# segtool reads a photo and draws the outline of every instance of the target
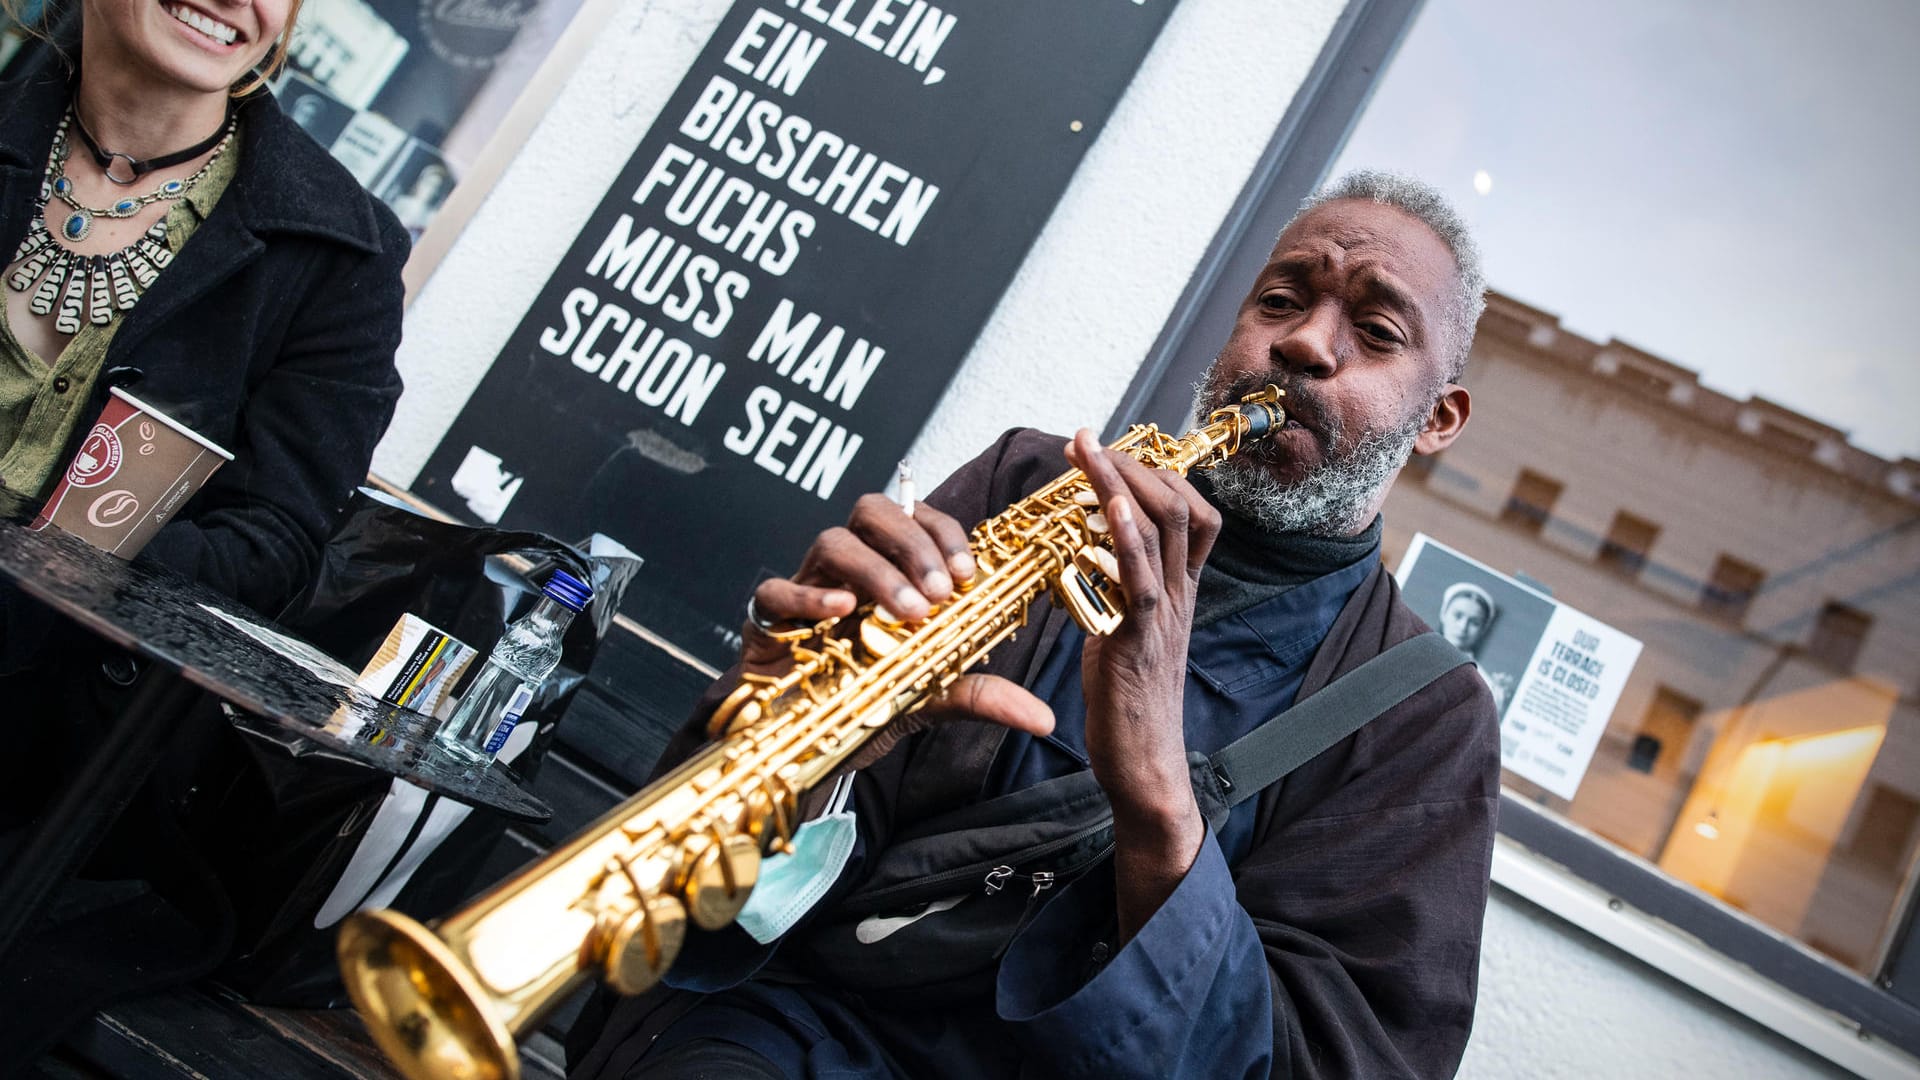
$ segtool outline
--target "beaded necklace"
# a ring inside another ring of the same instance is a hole
[[[9,287],[18,293],[34,289],[28,307],[35,316],[55,313],[55,331],[69,335],[79,332],[83,317],[94,325],[105,325],[131,308],[173,258],[165,242],[167,229],[164,217],[123,249],[103,255],[83,255],[66,249],[45,226],[46,208],[55,197],[72,211],[61,223],[60,232],[67,241],[78,242],[90,235],[94,218],[125,219],[154,202],[180,200],[199,183],[231,142],[237,121],[231,120],[208,162],[188,178],[167,180],[150,193],[121,199],[106,208],[93,208],[78,202],[65,166],[69,151],[70,112],[57,128],[36,206],[27,234],[10,262],[21,262],[6,279]]]

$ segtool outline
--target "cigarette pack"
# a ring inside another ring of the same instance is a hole
[[[432,716],[475,657],[475,649],[412,614],[405,614],[395,624],[366,668],[359,675],[356,685],[387,702]]]

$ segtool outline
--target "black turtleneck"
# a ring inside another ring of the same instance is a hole
[[[1231,509],[1221,507],[1222,528],[1202,572],[1194,610],[1194,627],[1201,627],[1264,602],[1302,584],[1351,565],[1378,552],[1383,529],[1382,519],[1377,513],[1368,527],[1354,537],[1325,537],[1269,531]],[[1202,480],[1196,486],[1212,502],[1212,488]]]

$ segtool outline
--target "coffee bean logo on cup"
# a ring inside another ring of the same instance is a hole
[[[120,558],[133,558],[223,463],[232,461],[234,455],[119,387],[112,387],[95,426],[90,429],[32,527],[36,529],[57,526]]]
[[[122,488],[103,493],[88,507],[87,518],[90,523],[99,528],[115,528],[133,518],[140,510],[139,500],[130,492]]]
[[[68,483],[77,487],[94,486],[110,478],[118,469],[122,459],[122,444],[113,428],[103,423],[95,426],[82,444],[68,471]]]

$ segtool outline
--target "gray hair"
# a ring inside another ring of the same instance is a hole
[[[1301,216],[1326,203],[1346,199],[1360,199],[1397,208],[1427,225],[1449,250],[1456,264],[1455,287],[1445,315],[1447,342],[1443,353],[1448,381],[1458,381],[1466,367],[1478,318],[1485,308],[1485,281],[1477,247],[1463,218],[1435,188],[1409,176],[1385,171],[1361,170],[1350,172],[1310,195],[1287,225],[1289,229]]]

